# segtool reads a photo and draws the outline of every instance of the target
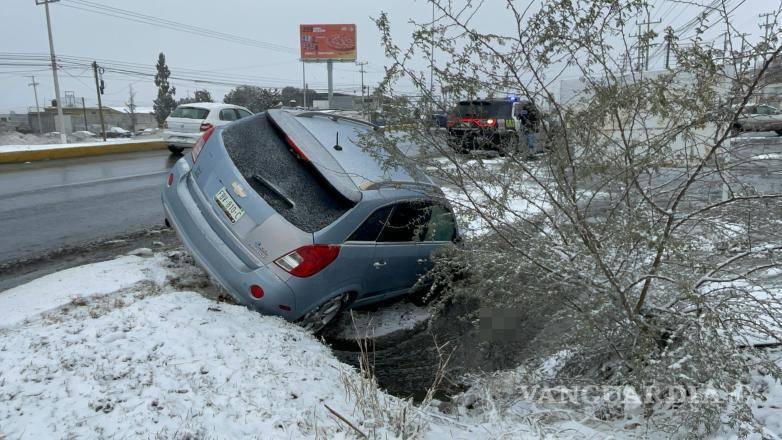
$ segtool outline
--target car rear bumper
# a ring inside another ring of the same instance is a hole
[[[190,165],[186,159],[180,159],[171,170],[174,176],[172,185],[163,187],[162,196],[165,216],[197,263],[202,267],[238,302],[262,313],[281,316],[289,320],[296,320],[301,315],[297,311],[294,294],[290,287],[267,267],[261,263],[254,267],[245,263],[219,236],[204,216],[214,214],[202,212],[194,197],[203,197],[190,175]],[[256,299],[249,294],[251,285],[258,285],[264,290],[264,296],[260,299]],[[285,310],[279,306],[287,306],[291,310]]]
[[[203,133],[178,132],[166,130],[162,135],[163,140],[169,145],[182,148],[192,148],[194,145],[203,134]]]

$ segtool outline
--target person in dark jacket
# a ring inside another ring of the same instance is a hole
[[[539,117],[538,111],[533,103],[530,102],[526,102],[519,106],[516,117],[519,121],[519,138],[522,144],[527,146],[528,155],[532,155],[535,151],[536,143],[536,134],[538,129]]]

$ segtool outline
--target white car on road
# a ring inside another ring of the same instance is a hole
[[[163,139],[172,153],[181,154],[185,148],[190,148],[194,145],[204,132],[213,127],[225,125],[233,121],[252,115],[251,111],[244,107],[228,104],[208,103],[191,103],[178,106],[167,118],[164,125]]]

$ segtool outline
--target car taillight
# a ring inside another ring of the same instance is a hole
[[[210,137],[214,131],[214,127],[210,125],[210,128],[201,136],[193,147],[191,153],[192,158],[194,163],[195,163],[203,147]]]
[[[489,126],[493,126],[495,123],[496,122],[495,119],[490,118],[486,120],[486,124]]]
[[[212,129],[213,127],[213,125],[212,124],[207,122],[202,122],[199,128],[200,131],[204,132]]]
[[[168,175],[167,182],[167,186],[169,186],[170,187],[173,183],[174,177],[173,173],[171,173]]]
[[[252,285],[250,288],[250,292],[253,298],[259,299],[263,297],[264,296],[264,292],[262,288],[260,286],[256,285]]]
[[[299,277],[309,277],[319,272],[333,262],[339,254],[340,250],[340,246],[336,245],[307,245],[299,248],[276,260],[275,263],[284,270],[292,275]]]

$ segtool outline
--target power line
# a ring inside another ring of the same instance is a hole
[[[297,51],[293,48],[274,43],[267,42],[218,31],[152,16],[114,7],[103,5],[86,0],[65,0],[62,6],[70,8],[139,23],[204,37],[211,38],[283,53],[297,53]]]

